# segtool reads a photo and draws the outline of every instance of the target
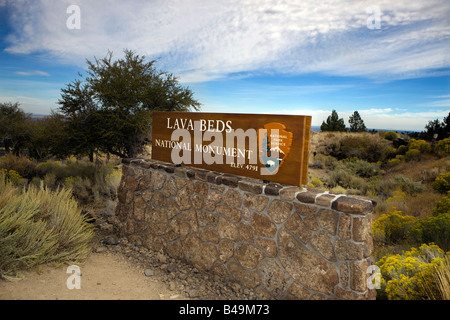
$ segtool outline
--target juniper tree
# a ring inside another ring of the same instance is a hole
[[[321,126],[321,131],[346,131],[346,129],[344,121],[342,118],[339,118],[338,113],[334,110],[333,110],[331,115],[327,117],[326,123],[324,120]]]
[[[129,50],[124,50],[125,57],[114,61],[111,51],[103,59],[87,60],[88,69],[87,76],[75,81],[62,90],[62,97],[58,102],[61,106],[59,110],[65,115],[73,131],[71,135],[73,140],[78,141],[78,150],[74,146],[74,152],[83,152],[91,154],[96,150],[107,152],[123,158],[137,156],[143,149],[151,130],[152,111],[186,111],[199,109],[200,103],[194,99],[191,90],[180,85],[176,77],[172,74],[155,69],[154,65],[156,61],[146,61],[145,56],[140,56]]]
[[[29,138],[30,134],[29,130],[30,114],[25,113],[20,107],[19,103],[14,103],[9,102],[5,103],[0,103],[0,143],[2,143],[6,152],[13,151],[17,156],[25,146]]]
[[[348,130],[351,132],[362,132],[366,131],[366,127],[358,111],[354,111],[353,116],[352,114],[349,118],[350,129]]]

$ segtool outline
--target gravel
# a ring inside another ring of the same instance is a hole
[[[105,228],[105,223],[102,221],[102,228],[97,229],[97,234],[93,246],[93,252],[100,253],[107,252],[123,256],[131,262],[136,264],[142,268],[143,272],[142,277],[151,277],[156,281],[164,283],[174,296],[179,295],[189,297],[189,299],[208,300],[247,300],[262,299],[252,290],[242,288],[238,283],[222,281],[219,276],[206,272],[200,272],[194,267],[172,258],[160,252],[153,252],[142,246],[129,243],[126,238],[120,238],[110,232],[111,228]]]

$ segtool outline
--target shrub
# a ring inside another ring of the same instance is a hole
[[[379,166],[377,164],[369,163],[366,161],[358,159],[353,159],[346,161],[345,160],[345,164],[348,169],[353,173],[360,177],[369,178],[373,176],[375,176],[379,174],[380,170]]]
[[[31,179],[36,173],[36,168],[37,164],[35,161],[28,158],[24,156],[15,156],[14,154],[10,153],[0,158],[0,169],[13,170],[18,173],[22,177],[27,179]]]
[[[421,159],[421,154],[420,150],[416,149],[410,149],[405,153],[405,157],[406,161],[420,161]]]
[[[387,179],[382,179],[379,177],[374,177],[370,180],[369,185],[369,189],[371,193],[376,195],[385,200],[386,199],[393,196],[396,190],[398,190],[410,195],[415,195],[423,191],[424,187],[420,182],[415,182],[410,178],[402,175],[398,175],[393,178]]]
[[[441,214],[446,214],[450,213],[450,191],[445,197],[435,203],[435,206],[432,212],[433,216],[437,216]]]
[[[426,142],[425,140],[421,140],[411,139],[408,143],[408,149],[411,150],[415,149],[420,151],[420,153],[424,153],[431,152],[431,147],[430,143]]]
[[[445,155],[450,154],[450,138],[447,138],[440,140],[435,147],[437,152],[441,155]]]
[[[334,170],[338,165],[339,161],[335,158],[332,156],[322,154],[318,154],[315,158],[316,161],[320,161],[327,169]]]
[[[450,300],[450,255],[448,252],[445,257],[445,261],[442,262],[437,266],[433,276],[436,290],[433,290],[433,285],[426,285],[426,290],[430,299],[439,300]]]
[[[53,172],[58,168],[62,166],[62,163],[59,161],[49,161],[47,162],[43,162],[38,164],[36,168],[37,174],[38,176],[42,178],[47,174]]]
[[[310,181],[307,186],[311,188],[317,188],[323,186],[323,182],[317,177],[313,175],[309,180],[311,180]],[[120,184],[120,179],[119,182]]]
[[[389,211],[383,214],[377,219],[374,222],[372,228],[372,234],[375,241],[391,244],[396,243],[400,241],[406,240],[409,232],[411,228],[414,224],[416,222],[416,218],[409,216],[404,216],[402,212],[397,210],[394,208]]]
[[[330,190],[334,193],[339,194],[346,194],[346,189],[340,186],[338,186],[333,188]]]
[[[333,171],[328,179],[328,183],[331,187],[335,187],[340,186],[347,189],[355,189],[360,191],[359,193],[365,194],[367,192],[368,184],[363,178],[356,176],[350,172],[344,169],[340,168]]]
[[[433,212],[433,216],[429,216],[423,219],[417,219],[411,216],[405,215],[395,207],[379,217],[373,224],[372,232],[374,240],[385,243],[394,244],[405,240],[409,243],[414,243],[418,244],[425,243],[435,243],[445,250],[450,250],[450,197],[447,199],[436,202],[435,209]],[[386,204],[393,202],[400,201],[407,196],[403,193],[396,193],[398,194],[386,200]]]
[[[395,191],[392,197],[390,197],[385,201],[388,203],[396,201],[402,201],[406,200],[406,194],[403,192],[399,191]]]
[[[0,171],[2,175],[7,180],[15,184],[20,180],[24,178],[17,172],[15,170],[1,169]]]
[[[371,162],[383,161],[388,157],[389,149],[387,144],[382,142],[382,141],[378,136],[374,135],[359,135],[355,136],[348,136],[344,137],[341,141],[341,145],[340,150],[342,158],[349,158],[354,157]]]
[[[397,158],[392,159],[388,160],[387,165],[387,167],[392,167],[396,166],[401,163],[401,160]]]
[[[397,138],[398,136],[398,134],[396,132],[392,131],[387,131],[389,132],[385,132],[384,137],[386,139],[391,141]]]
[[[408,147],[404,145],[402,145],[398,147],[397,152],[398,155],[405,155],[408,150]]]
[[[53,189],[63,186],[70,187],[75,198],[83,204],[91,202],[96,203],[101,203],[105,197],[114,200],[117,194],[117,189],[120,182],[121,174],[121,170],[115,169],[110,164],[103,164],[99,162],[95,163],[70,158],[64,161],[52,161],[39,164],[37,168],[38,173],[43,179],[45,185]]]
[[[444,173],[437,176],[434,182],[431,183],[433,189],[442,193],[448,193],[446,192],[450,191],[450,172],[446,172],[448,173]]]
[[[43,263],[53,262],[57,263],[68,262],[77,262],[85,259],[90,251],[89,243],[94,235],[93,227],[80,213],[77,203],[71,196],[71,190],[63,188],[53,193],[42,185],[38,188],[31,184],[27,189],[19,189],[5,179],[4,175],[0,175],[0,277],[8,279],[18,278],[18,273],[21,269],[33,267]]]
[[[89,199],[89,197],[92,193],[92,186],[89,179],[83,178],[78,176],[76,177],[69,177],[65,179],[65,185],[66,187],[71,189],[73,195],[76,199],[82,203],[87,203]]]
[[[424,244],[417,248],[412,248],[402,254],[390,255],[385,256],[376,263],[380,268],[381,274],[381,288],[378,293],[378,297],[393,300],[409,300],[424,299],[430,296],[425,288],[425,283],[432,287],[437,289],[434,276],[436,268],[440,267],[444,261],[444,251],[434,244]]]
[[[398,175],[393,178],[394,184],[396,188],[400,188],[400,190],[411,195],[414,195],[423,191],[424,187],[421,183],[420,181],[415,182],[409,177],[407,177],[402,175]]]
[[[417,243],[428,243],[433,242],[435,243],[445,250],[450,250],[450,212],[446,212],[448,213],[443,213],[436,216],[430,216],[424,219],[418,219],[411,229],[409,234],[409,238],[413,241]]]

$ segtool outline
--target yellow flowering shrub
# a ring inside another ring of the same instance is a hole
[[[433,181],[431,185],[433,189],[442,193],[448,193],[446,192],[450,191],[450,172],[446,172],[448,173],[443,173],[437,176],[435,180]]]
[[[432,151],[431,150],[431,144],[424,140],[420,140],[412,139],[410,141],[409,139],[408,146],[409,150],[415,149],[420,151],[420,153],[424,153]]]
[[[323,182],[318,178],[314,176],[310,179],[310,181],[307,185],[307,187],[312,188],[317,188],[323,186]]]
[[[446,138],[439,141],[436,146],[436,150],[438,153],[443,155],[450,154],[450,138]]]
[[[1,173],[6,179],[14,184],[16,184],[21,180],[24,178],[17,172],[18,171],[5,169],[0,169]]]
[[[386,298],[390,300],[410,300],[423,299],[427,298],[427,293],[425,289],[427,283],[429,288],[434,279],[433,274],[438,266],[444,262],[444,251],[436,245],[432,243],[430,244],[423,244],[418,248],[412,248],[402,254],[390,255],[385,256],[376,263],[380,269],[381,275],[381,288],[377,295],[381,298]]]
[[[408,233],[411,228],[416,222],[416,218],[411,216],[403,215],[402,211],[397,210],[395,207],[383,214],[377,219],[374,222],[372,228],[372,234],[375,241],[379,241],[385,243],[394,243],[407,238]]]
[[[393,167],[401,163],[401,159],[397,158],[393,158],[393,159],[388,160],[387,165],[387,167]]]
[[[400,200],[406,200],[406,193],[398,190],[396,190],[393,195],[394,196],[390,197],[387,199],[386,200],[387,203],[391,203]]]
[[[416,149],[410,149],[405,153],[405,157],[406,161],[420,161],[421,159],[421,154],[420,150]]]

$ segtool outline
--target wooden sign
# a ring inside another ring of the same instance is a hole
[[[152,125],[152,159],[247,177],[286,184],[300,186],[307,183],[307,174],[311,124],[311,116],[272,115],[268,114],[234,114],[218,113],[158,112],[154,111]]]

